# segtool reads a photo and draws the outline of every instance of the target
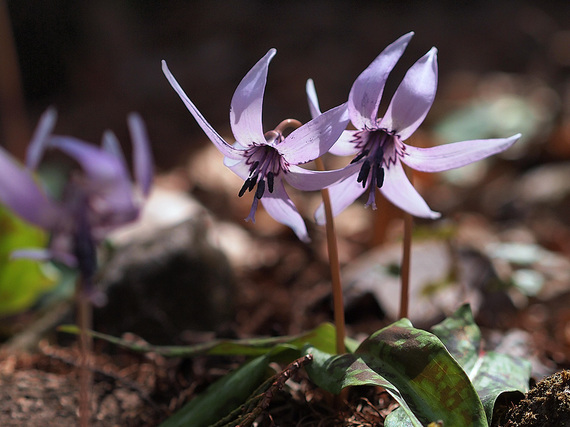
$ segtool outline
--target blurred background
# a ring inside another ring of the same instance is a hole
[[[523,96],[539,85],[534,102],[566,126],[567,132],[570,97],[570,4],[566,1],[396,1],[259,1],[103,0],[3,0],[2,81],[1,142],[20,156],[40,113],[53,104],[59,111],[58,131],[97,143],[104,128],[114,129],[122,141],[127,141],[125,118],[129,111],[139,111],[147,122],[159,170],[167,170],[184,163],[192,150],[207,140],[161,73],[160,60],[165,59],[179,82],[207,119],[222,134],[229,133],[228,108],[235,87],[251,66],[273,46],[279,52],[270,66],[263,121],[268,129],[287,116],[306,121],[309,117],[304,88],[307,78],[314,78],[323,108],[330,108],[345,101],[354,78],[390,43],[409,30],[416,34],[389,81],[384,101],[389,99],[407,68],[434,45],[439,49],[440,88],[428,122],[433,122],[475,97],[481,78],[491,73],[507,73],[520,80],[505,79],[498,90],[524,91]],[[11,26],[17,62],[12,68],[9,39]],[[515,80],[521,85],[512,88]]]
[[[197,198],[217,220],[231,222],[234,228],[219,228],[216,242],[237,272],[238,296],[236,320],[244,330],[250,312],[260,310],[246,329],[249,334],[297,332],[320,320],[308,309],[301,317],[293,304],[328,276],[323,231],[309,221],[318,199],[292,192],[316,243],[308,249],[297,241],[289,230],[258,211],[257,224],[243,223],[252,199],[235,197],[242,183],[221,165],[221,159],[162,74],[161,60],[165,60],[183,88],[213,127],[232,142],[229,126],[229,106],[234,90],[247,71],[273,46],[278,52],[270,66],[264,106],[264,126],[268,130],[286,118],[309,120],[304,84],[308,78],[314,79],[323,110],[345,102],[353,81],[387,45],[411,30],[416,34],[389,78],[380,111],[381,115],[407,69],[433,46],[438,47],[439,79],[438,96],[424,124],[409,143],[426,146],[474,138],[506,137],[519,132],[524,136],[508,153],[448,174],[416,175],[415,183],[432,208],[443,213],[443,221],[417,221],[437,234],[443,227],[453,226],[454,245],[475,248],[487,267],[471,264],[472,278],[511,265],[499,273],[503,282],[529,287],[522,298],[557,284],[545,299],[568,291],[570,242],[570,4],[566,1],[338,1],[272,1],[88,0],[1,0],[0,101],[0,142],[21,159],[40,114],[51,105],[59,111],[56,132],[98,143],[104,129],[114,129],[128,154],[130,149],[125,115],[137,110],[146,121],[159,175],[176,175],[174,187]],[[401,215],[382,201],[377,215],[358,204],[338,218],[341,260],[345,265],[382,242],[393,240],[398,248],[402,223],[390,221]],[[556,271],[547,261],[538,274],[533,262],[546,259],[544,254],[525,258],[526,274],[514,280],[513,255],[538,248],[566,259]],[[443,312],[450,313],[465,296],[460,294],[432,313],[417,315],[427,324]],[[426,262],[430,269],[437,260],[447,259],[442,277],[456,279],[450,256],[427,250],[438,259]],[[502,299],[480,317],[491,325],[507,324],[496,318]],[[280,307],[278,314],[262,310],[264,295]],[[503,250],[501,257],[490,251],[489,243],[516,244]],[[394,317],[384,304],[395,303],[388,295],[376,317]],[[529,302],[512,301],[507,306],[527,307]],[[502,266],[492,265],[490,259],[501,259]],[[247,238],[260,238],[252,247]],[[246,226],[250,237],[238,233]],[[285,237],[285,243],[278,243],[274,236]],[[412,302],[418,309],[430,304]],[[165,289],[165,304],[172,295]],[[190,327],[211,329],[211,324]],[[127,325],[117,334],[134,328]],[[483,286],[494,286],[490,279]],[[570,331],[567,338],[570,355]]]

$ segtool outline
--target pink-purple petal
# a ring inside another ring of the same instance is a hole
[[[357,172],[350,176],[349,176],[344,180],[328,188],[330,197],[333,216],[337,216],[339,214],[363,194],[367,189],[363,187],[361,183],[357,182]],[[315,221],[320,225],[325,225],[325,215],[324,206],[322,203],[317,209],[315,213]]]
[[[313,119],[319,116],[321,112],[317,95],[313,80],[308,78],[306,85],[306,90],[310,112]]]
[[[354,142],[355,134],[359,131],[351,130],[345,130],[341,135],[335,144],[330,148],[329,152],[334,155],[339,156],[352,156],[357,154],[360,150]]]
[[[46,148],[47,140],[52,131],[55,126],[55,123],[57,119],[57,113],[55,108],[48,108],[42,115],[35,131],[33,135],[29,146],[27,150],[26,159],[26,166],[30,169],[36,169]]]
[[[224,156],[237,159],[241,158],[241,153],[226,142],[214,129],[206,120],[185,93],[170,71],[164,59],[162,62],[162,69],[164,74],[173,88],[179,96],[187,108],[193,116],[206,135]]]
[[[284,179],[292,186],[300,190],[307,191],[316,191],[326,187],[328,187],[342,180],[348,176],[351,176],[358,172],[361,166],[360,164],[350,164],[342,169],[326,171],[318,171],[308,170],[294,165],[290,166],[289,171],[284,174]]]
[[[270,216],[277,221],[291,228],[300,240],[306,243],[311,242],[304,221],[286,192],[281,180],[275,182],[274,192],[270,193],[267,190],[261,200],[261,201],[265,209]]]
[[[119,141],[115,134],[112,131],[108,130],[103,133],[102,142],[102,147],[106,152],[110,153],[120,160],[124,166],[126,170],[127,164]]]
[[[387,169],[383,186],[380,190],[385,197],[393,204],[403,210],[415,216],[433,219],[439,218],[440,214],[431,210],[427,204],[410,182],[404,171],[400,162],[396,162]]]
[[[128,175],[123,163],[114,154],[82,141],[73,137],[61,136],[52,136],[49,142],[50,146],[62,151],[77,161],[93,183],[106,184],[113,182],[122,181],[129,182]]]
[[[355,81],[351,89],[349,96],[349,109],[351,120],[354,125],[357,129],[372,128],[375,126],[378,109],[387,77],[402,55],[414,33],[411,32],[404,35],[388,46],[384,50],[358,77]]]
[[[518,134],[507,138],[475,140],[457,142],[428,148],[422,148],[406,145],[402,161],[410,167],[417,170],[425,172],[438,172],[464,166],[505,150],[514,144],[522,136]]]
[[[152,155],[148,136],[145,125],[141,117],[135,113],[131,113],[128,117],[128,124],[133,146],[133,166],[135,179],[142,191],[143,195],[149,194],[153,176],[153,166]]]
[[[247,164],[244,159],[237,160],[226,157],[224,159],[224,165],[234,172],[237,175],[244,180],[248,178],[250,174],[250,168],[251,166]]]
[[[434,100],[437,88],[438,69],[437,64],[437,49],[434,47],[425,55],[416,62],[407,72],[401,84],[400,84],[393,97],[385,115],[381,121],[379,127],[395,132],[403,140],[407,139],[422,123],[430,109]]]
[[[251,143],[264,144],[265,140],[262,124],[262,111],[263,97],[266,84],[268,68],[270,62],[276,53],[276,49],[270,49],[266,55],[254,65],[252,69],[247,73],[238,86],[231,101],[230,120],[232,131],[235,137],[242,145],[247,146],[251,145]]]
[[[54,223],[59,216],[56,206],[52,204],[45,194],[36,183],[29,170],[20,166],[13,157],[6,152],[3,148],[0,148],[0,202],[19,216],[29,222],[48,230]]]
[[[275,147],[289,164],[302,164],[313,160],[325,154],[338,139],[349,122],[348,112],[346,103],[345,103],[322,114],[294,131]]]

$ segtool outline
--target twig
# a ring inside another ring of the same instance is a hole
[[[251,426],[257,417],[268,407],[276,392],[282,389],[287,380],[302,368],[313,360],[312,354],[308,354],[290,363],[284,370],[270,378],[261,385],[244,404],[216,423],[211,427],[234,427],[246,427]],[[241,418],[239,414],[245,414]]]

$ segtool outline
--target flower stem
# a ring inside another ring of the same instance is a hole
[[[92,344],[92,340],[88,333],[88,329],[91,327],[92,317],[92,309],[90,300],[83,290],[83,278],[79,278],[76,289],[77,309],[77,322],[80,330],[79,341],[79,349],[80,353],[79,360],[79,427],[88,427],[90,424],[90,390],[92,381],[89,363]]]
[[[400,318],[404,318],[408,317],[409,297],[410,261],[411,263],[411,246],[413,222],[413,218],[411,214],[404,212],[404,229],[403,250],[401,270],[401,286],[400,309]]]
[[[274,130],[282,134],[286,129],[291,128],[297,129],[298,128],[302,126],[301,122],[295,119],[286,119],[284,120],[278,124]]]
[[[346,352],[345,343],[345,325],[344,310],[343,295],[340,274],[340,266],[338,252],[337,242],[332,211],[328,189],[321,189],[325,212],[327,243],[331,276],[334,316],[334,320],[336,331],[336,350],[337,354],[342,354]],[[322,171],[325,170],[323,162],[319,157],[315,161],[317,168]]]
[[[407,318],[409,310],[409,286],[410,274],[411,252],[412,231],[413,225],[413,218],[411,214],[405,211],[403,212],[404,218],[404,225],[403,248],[401,268],[401,288],[400,305],[399,318]],[[408,176],[411,182],[413,182],[411,170],[408,170]]]

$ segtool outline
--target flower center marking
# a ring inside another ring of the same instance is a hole
[[[370,190],[369,199],[367,205],[375,206],[375,187],[379,189],[383,186],[385,175],[385,170],[396,163],[398,157],[403,157],[404,147],[399,138],[396,134],[385,129],[367,129],[355,133],[353,142],[360,151],[350,163],[362,162],[361,168],[357,177],[357,182],[362,184],[362,188],[366,188],[370,184]]]
[[[246,164],[250,165],[248,178],[245,181],[238,194],[241,198],[246,191],[251,192],[257,186],[255,193],[255,197],[260,200],[263,196],[266,189],[273,194],[275,178],[282,171],[286,171],[287,167],[286,163],[279,152],[276,150],[275,146],[284,140],[283,131],[288,128],[297,128],[301,126],[300,122],[294,119],[286,119],[279,124],[274,130],[269,131],[264,135],[268,145],[255,145],[246,151],[247,160]]]

